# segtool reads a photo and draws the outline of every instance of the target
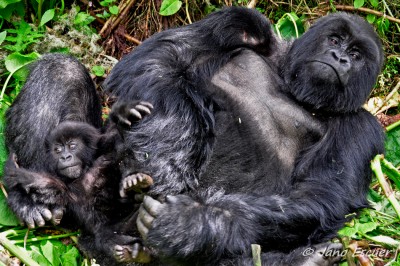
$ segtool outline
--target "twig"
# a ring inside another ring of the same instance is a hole
[[[382,17],[386,18],[390,21],[400,24],[400,19],[395,18],[391,16],[389,16],[381,12],[377,11],[367,8],[361,7],[356,9],[354,6],[340,5],[335,5],[335,7],[337,10],[348,11],[360,11],[366,13],[371,14]],[[331,9],[331,7],[327,7],[323,9],[326,11],[327,11]]]
[[[185,0],[185,10],[186,14],[189,24],[192,24],[192,21],[190,17],[189,11],[189,7],[188,0]]]
[[[376,109],[372,111],[373,114],[377,114],[383,111],[380,111],[383,106],[391,99],[398,90],[400,87],[400,80],[396,85],[394,89],[386,96],[384,100],[381,104],[381,105],[376,108]]]
[[[141,41],[127,34],[122,35],[127,39],[127,40],[137,44],[138,45],[142,44],[141,43]]]
[[[121,8],[119,13],[117,16],[117,17],[112,16],[104,25],[99,33],[101,36],[105,38],[106,37],[117,27],[126,16],[129,11],[134,4],[135,4],[136,0],[129,0],[123,5],[121,5]],[[103,36],[105,33],[107,29],[109,29],[108,34],[107,32],[106,36]],[[108,25],[112,24],[111,25],[111,26]]]
[[[257,3],[257,0],[251,0],[249,4],[246,6],[249,8],[255,8]]]

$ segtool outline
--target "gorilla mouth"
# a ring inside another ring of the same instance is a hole
[[[62,168],[59,168],[59,170],[65,170],[69,168],[81,166],[80,165],[78,162],[77,164],[69,165]]]
[[[335,67],[328,63],[323,61],[316,60],[312,60],[312,61],[309,62],[312,63],[317,63],[325,65],[329,67],[333,70],[336,75],[337,79],[342,86],[343,84],[343,83],[340,76]]]

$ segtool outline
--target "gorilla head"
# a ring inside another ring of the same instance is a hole
[[[282,67],[285,81],[291,94],[300,102],[311,106],[316,110],[332,112],[350,112],[359,109],[366,100],[375,83],[383,62],[383,54],[379,38],[371,26],[360,17],[343,13],[338,13],[322,18],[316,23],[300,38],[294,42]]]
[[[67,121],[60,124],[51,132],[46,141],[50,163],[54,168],[55,172],[61,177],[71,180],[81,177],[92,164],[96,154],[97,146],[100,136],[97,129],[87,123],[71,121]]]

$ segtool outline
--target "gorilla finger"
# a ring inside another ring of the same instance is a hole
[[[129,112],[131,115],[140,120],[141,118],[142,120],[142,114],[141,116],[140,112],[135,109],[130,109]]]
[[[48,221],[51,220],[52,216],[52,214],[50,210],[46,208],[44,208],[40,210],[40,212],[41,216],[45,219],[44,220]]]
[[[35,227],[34,219],[31,217],[29,217],[25,219],[25,223],[28,228],[32,229],[36,228]]]
[[[146,226],[144,226],[140,219],[137,219],[136,223],[137,227],[138,230],[142,238],[145,240],[147,239],[147,237],[149,230]]]
[[[124,186],[120,188],[119,193],[120,197],[122,198],[126,198],[127,196],[127,194],[125,192],[125,184]]]
[[[119,122],[128,126],[131,126],[131,122],[125,118],[119,115],[118,116],[117,115],[118,119]]]
[[[151,103],[143,101],[139,103],[141,105],[146,107],[150,109],[153,109],[154,107]]]
[[[132,251],[131,254],[132,258],[136,258],[139,254],[140,248],[141,250],[141,245],[138,243],[134,243],[132,247]]]
[[[41,214],[38,214],[33,217],[33,218],[35,222],[35,224],[39,227],[43,227],[45,225],[45,221],[42,216]]]
[[[142,105],[137,105],[136,104],[135,109],[141,112],[143,112],[147,114],[151,114],[151,110],[147,107]]]
[[[56,208],[52,210],[52,218],[51,220],[52,224],[56,225],[60,224],[61,221],[64,213],[64,209],[62,208]]]
[[[155,217],[158,216],[159,213],[163,206],[159,201],[155,200],[149,196],[145,196],[143,201],[143,205],[146,210],[147,211],[153,216]]]
[[[139,218],[145,227],[146,226],[147,228],[151,228],[152,224],[154,220],[154,217],[149,214],[143,207],[140,207],[139,210],[138,220]]]
[[[144,176],[142,174],[138,174],[137,173],[136,178],[138,182],[142,182],[144,180]]]

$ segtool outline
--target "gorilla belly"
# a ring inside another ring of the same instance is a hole
[[[283,188],[282,183],[288,183],[297,157],[302,150],[321,138],[324,132],[322,125],[317,119],[286,96],[282,91],[282,82],[269,62],[251,51],[245,50],[226,64],[213,78],[212,82],[219,94],[220,102],[224,103],[221,111],[216,113],[216,141],[212,157],[206,171],[202,176],[202,180],[210,180],[215,185],[225,188],[231,188],[236,191],[241,190],[248,191],[249,186],[257,192],[257,187],[253,187],[261,177],[270,181],[267,185],[274,192],[278,187]],[[228,177],[223,180],[219,180],[219,176]]]

